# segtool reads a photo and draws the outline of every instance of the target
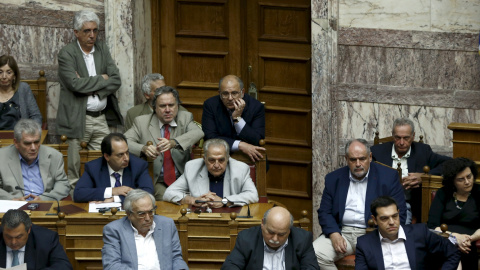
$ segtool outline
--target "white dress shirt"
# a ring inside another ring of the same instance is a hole
[[[93,111],[91,112],[101,111],[106,108],[107,102],[107,98],[99,99],[99,95],[93,95],[93,94],[88,96],[87,105],[87,111]],[[83,55],[84,60],[90,77],[97,76],[94,59],[93,53],[95,52],[95,45],[89,53],[85,53],[82,49],[77,39],[77,43]]]
[[[401,225],[398,232],[398,238],[392,241],[387,238],[383,238],[379,231],[379,234],[383,255],[385,270],[396,270],[411,269],[410,266],[405,246],[406,236]]]
[[[276,250],[271,249],[263,240],[264,246],[264,255],[263,270],[285,270],[285,249],[288,244],[288,238],[287,241],[280,247]]]
[[[357,180],[353,178],[351,172],[349,172],[349,176],[350,182],[346,200],[345,210],[342,222],[343,226],[347,226],[361,228],[366,228],[365,219],[365,202],[367,189],[369,170],[362,180]]]
[[[111,186],[110,187],[106,187],[104,193],[104,198],[106,199],[114,197],[114,202],[121,202],[121,200],[119,196],[117,195],[113,196],[113,188],[115,187],[116,179],[112,174],[115,172],[110,166],[107,162],[108,172],[109,170],[110,182]],[[120,182],[123,186],[123,171],[124,170],[123,168],[116,172],[120,174]]]
[[[7,268],[12,267],[13,257],[12,249],[10,247],[6,246],[6,266]],[[23,264],[24,262],[25,250],[25,246],[24,246],[17,251],[19,251],[17,255],[18,257],[19,265]]]
[[[138,230],[132,225],[131,225],[134,231],[134,235],[136,247],[137,256],[138,260],[138,270],[160,270],[160,265],[156,247],[153,235],[155,225],[156,227],[154,220],[150,229],[145,237],[138,233]]]

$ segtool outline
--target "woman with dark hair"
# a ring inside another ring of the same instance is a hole
[[[13,130],[15,125],[19,119],[24,118],[33,119],[41,125],[42,123],[42,117],[34,96],[28,84],[20,81],[20,74],[18,66],[13,56],[3,55],[0,58],[0,130]]]
[[[477,269],[478,261],[478,256],[475,241],[480,240],[480,185],[474,183],[478,173],[475,162],[467,158],[460,157],[443,163],[443,187],[438,190],[430,208],[428,222],[428,227],[440,231],[440,224],[448,224],[448,232],[455,236],[459,249],[462,253],[461,263],[463,269]]]

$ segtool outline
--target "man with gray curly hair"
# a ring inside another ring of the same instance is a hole
[[[98,41],[97,37],[99,33],[100,21],[98,17],[94,12],[85,10],[76,12],[73,22],[74,32],[76,39],[62,48],[58,54],[58,74],[60,81],[60,100],[57,115],[57,134],[67,135],[68,141],[68,179],[73,191],[79,178],[80,164],[79,150],[81,141],[87,142],[87,148],[91,150],[99,150],[102,139],[110,133],[109,127],[115,127],[123,125],[123,118],[120,112],[117,99],[115,94],[121,85],[121,81],[119,71],[112,57],[106,44],[102,41]]]

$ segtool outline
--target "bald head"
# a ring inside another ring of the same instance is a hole
[[[222,102],[227,108],[231,110],[235,109],[234,102],[239,99],[243,98],[244,91],[244,87],[243,82],[240,78],[234,75],[228,75],[224,77],[219,81],[219,92]]]
[[[275,207],[268,210],[265,214],[261,225],[262,231],[262,235],[266,244],[271,248],[275,250],[282,246],[287,240],[290,232],[290,227],[293,226],[293,218],[289,211],[282,207]]]

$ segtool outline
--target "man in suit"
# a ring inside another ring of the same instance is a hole
[[[404,225],[406,217],[406,206],[402,187],[400,183],[397,171],[382,165],[371,163],[372,157],[367,141],[363,139],[355,139],[347,142],[345,149],[345,157],[348,165],[326,175],[325,186],[318,214],[319,222],[322,228],[322,235],[312,243],[321,269],[337,269],[334,262],[355,252],[356,241],[357,237],[364,235],[368,220],[371,215],[369,205],[377,196],[388,195],[393,197],[399,202],[400,214],[400,220]]]
[[[243,81],[235,75],[227,75],[219,81],[219,95],[210,98],[205,101],[203,106],[202,123],[202,128],[205,134],[205,139],[218,138],[225,140],[229,145],[230,149],[234,152],[239,150],[248,155],[252,161],[259,160],[264,156],[258,151],[266,149],[258,146],[260,140],[265,138],[265,113],[263,104],[248,95],[244,95],[244,88]]]
[[[129,150],[126,139],[122,133],[111,133],[104,138],[101,144],[101,149],[103,157],[96,159],[85,164],[85,171],[75,187],[74,196],[75,202],[99,201],[108,202],[121,202],[130,191],[137,188],[153,194],[153,187],[152,180],[148,172],[148,163],[142,159],[129,155]]]
[[[140,116],[136,118],[131,129],[126,132],[125,135],[130,146],[130,152],[137,156],[144,156],[154,159],[155,196],[156,200],[162,200],[166,188],[176,181],[177,177],[184,173],[185,164],[190,158],[191,147],[200,140],[204,135],[202,131],[195,123],[193,119],[193,115],[187,111],[179,111],[179,107],[180,101],[178,92],[173,88],[169,86],[163,86],[155,90],[155,94],[152,100],[152,106],[154,106],[154,114]],[[149,146],[145,145],[149,141],[153,143]]]
[[[452,158],[434,153],[428,144],[414,142],[415,131],[413,122],[407,118],[399,118],[394,121],[392,129],[393,142],[389,142],[372,146],[371,149],[374,160],[395,168],[401,163],[402,173],[402,183],[405,190],[405,194],[407,202],[408,211],[407,224],[411,223],[412,213],[419,220],[421,220],[421,215],[422,193],[420,187],[423,168],[426,165],[430,167],[430,174],[437,175],[441,175],[442,167],[443,162]],[[410,209],[412,206],[412,212]]]
[[[4,268],[8,268],[26,263],[28,270],[46,269],[57,270],[62,270],[73,269],[63,248],[59,241],[57,233],[39,226],[33,225],[27,213],[21,210],[12,209],[3,214],[1,225],[1,233],[3,237],[0,238],[0,267]]]
[[[371,205],[372,218],[378,229],[368,234],[358,238],[354,269],[439,269],[439,263],[443,262],[442,270],[457,269],[460,261],[460,251],[448,240],[430,231],[425,224],[404,225],[400,225],[398,205],[394,199],[388,196],[383,196],[374,200]]]
[[[40,144],[41,136],[41,127],[39,123],[31,119],[20,119],[14,127],[14,144],[6,147],[0,148],[0,175],[0,199],[5,200],[51,200],[51,197],[61,200],[68,195],[70,189],[64,169],[63,155],[55,149]],[[15,189],[17,186],[26,190],[24,191]]]
[[[220,139],[210,139],[204,143],[204,159],[194,159],[186,164],[184,174],[166,190],[163,200],[175,203],[186,203],[197,206],[208,206],[214,208],[219,208],[224,206],[249,204],[258,202],[258,194],[255,186],[250,176],[250,170],[248,165],[234,159],[229,156],[229,147],[228,143]],[[184,196],[185,192],[190,192],[191,196]],[[205,203],[196,203],[197,200],[202,201],[208,201]]]
[[[275,207],[266,211],[263,218],[260,226],[256,226],[246,230],[241,231],[238,235],[234,249],[226,259],[221,269],[231,270],[236,269],[240,270],[245,269],[314,269],[319,270],[312,244],[312,233],[293,226],[293,218],[286,208],[279,207]]]
[[[102,139],[110,133],[109,127],[117,127],[123,125],[123,118],[120,112],[115,94],[121,85],[119,71],[115,64],[105,43],[96,40],[99,29],[99,17],[92,11],[80,11],[75,14],[73,22],[76,39],[61,49],[58,55],[58,73],[60,84],[60,96],[56,122],[57,126],[57,134],[67,135],[68,141],[68,179],[73,191],[79,178],[80,164],[79,150],[81,141],[87,142],[87,148],[91,150],[99,150]]]
[[[182,257],[181,247],[176,227],[173,220],[166,217],[155,215],[155,198],[150,194],[144,191],[135,189],[131,191],[125,199],[124,206],[127,216],[121,219],[112,222],[106,225],[103,230],[103,239],[104,245],[102,249],[102,259],[104,270],[111,270],[130,269],[134,270],[141,269],[157,269],[168,270],[189,269]]]
[[[165,82],[164,78],[161,74],[157,73],[152,73],[144,76],[141,86],[146,101],[131,108],[127,112],[125,120],[125,131],[128,131],[133,125],[134,120],[137,116],[144,115],[148,115],[153,113],[152,101],[155,93],[155,90],[160,87],[165,86]]]

